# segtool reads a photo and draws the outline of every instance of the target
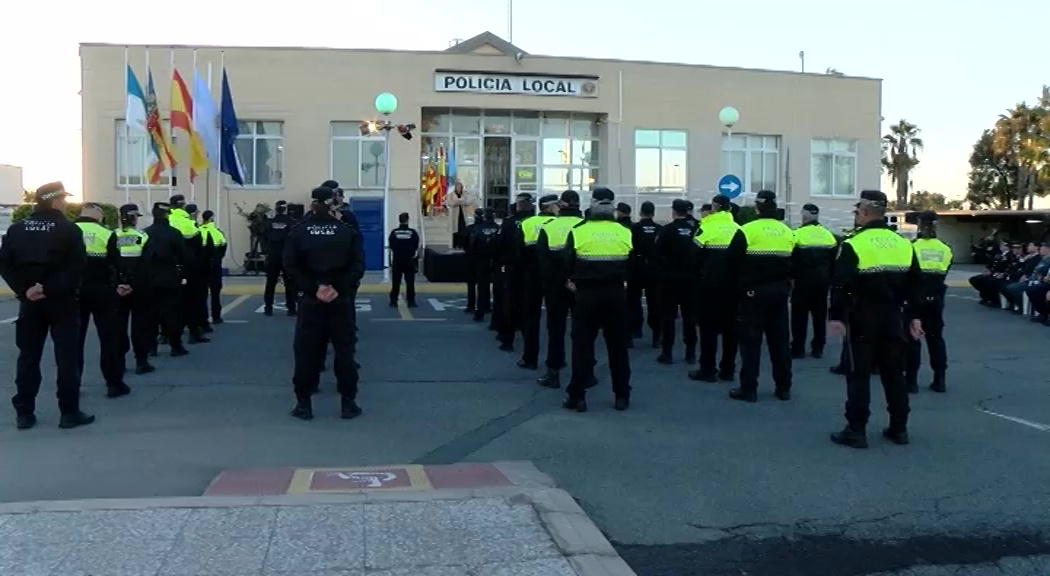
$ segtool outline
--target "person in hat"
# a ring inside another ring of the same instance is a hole
[[[100,206],[92,203],[85,203],[75,223],[81,229],[87,254],[87,261],[80,291],[80,348],[79,369],[83,375],[84,353],[89,323],[93,319],[99,343],[99,365],[106,384],[108,397],[115,398],[129,394],[131,389],[123,382],[124,368],[118,317],[119,294],[125,291],[117,286],[117,271],[120,265],[121,255],[117,243],[117,236],[109,229],[102,225],[104,214]]]
[[[206,259],[202,238],[195,219],[196,205],[192,204],[188,206],[183,195],[177,194],[170,197],[168,204],[169,208],[168,223],[182,234],[185,248],[182,272],[183,283],[180,287],[180,304],[179,318],[183,328],[188,328],[188,343],[205,343],[211,340],[204,335],[204,325],[207,316],[202,316],[202,307],[207,294],[203,289],[203,275]],[[188,209],[192,206],[193,212]]]
[[[730,391],[731,399],[756,403],[763,338],[769,353],[776,398],[782,401],[789,401],[792,382],[789,323],[788,317],[794,254],[796,242],[794,232],[779,219],[775,193],[763,189],[755,197],[756,218],[740,227],[746,242],[745,254],[740,266],[739,287],[739,341],[741,364],[738,387]]]
[[[701,220],[694,242],[698,246],[695,291],[697,323],[699,330],[699,367],[688,374],[689,379],[706,382],[733,381],[735,377],[736,359],[738,349],[736,311],[740,295],[738,290],[739,268],[745,254],[747,241],[735,220],[730,199],[723,195],[716,195],[709,206],[711,212]],[[720,337],[722,345],[721,358],[717,357]]]
[[[930,390],[941,393],[946,392],[947,351],[943,334],[944,326],[943,315],[947,288],[946,279],[953,260],[953,253],[949,246],[937,238],[936,222],[937,214],[931,210],[919,213],[917,238],[912,244],[922,275],[923,299],[914,306],[918,308],[917,314],[922,326],[933,376]],[[918,393],[918,373],[921,362],[921,340],[917,338],[909,343],[907,360],[905,364],[906,383],[909,393]]]
[[[523,299],[522,314],[523,352],[517,364],[521,368],[532,370],[538,369],[540,323],[543,305],[543,286],[536,249],[536,245],[542,228],[556,217],[559,207],[557,194],[546,194],[539,199],[540,212],[521,221],[521,229],[517,239],[518,265],[522,271],[520,287]]]
[[[695,204],[691,201],[686,199],[684,207],[686,210],[685,220],[687,221],[695,235],[699,226],[699,220],[694,216]]]
[[[520,251],[518,247],[522,224],[527,219],[536,215],[532,195],[528,193],[519,193],[516,197],[513,215],[503,221],[500,234],[500,247],[503,269],[503,289],[502,300],[504,305],[497,323],[497,339],[500,343],[500,351],[512,351],[515,334],[522,329],[524,302],[524,269]]]
[[[683,199],[675,199],[671,204],[672,222],[662,227],[655,241],[655,249],[661,281],[660,316],[661,335],[660,339],[661,351],[656,360],[662,364],[672,364],[677,318],[681,318],[686,364],[693,364],[696,360],[697,338],[694,309],[695,300],[694,285],[697,246],[694,241],[694,226],[688,218],[689,203]]]
[[[493,275],[498,264],[499,248],[498,244],[500,228],[495,219],[495,212],[491,209],[485,209],[474,212],[480,218],[475,224],[469,240],[468,252],[473,260],[476,295],[473,316],[474,322],[484,322],[486,314],[495,310],[502,302],[493,302],[493,289],[498,287],[499,278]]]
[[[587,412],[586,390],[594,384],[595,343],[600,331],[605,339],[612,387],[615,396],[614,409],[623,411],[629,408],[631,395],[630,377],[631,373],[628,351],[630,336],[627,314],[623,312],[627,305],[625,286],[629,270],[629,260],[632,249],[631,231],[614,220],[615,194],[607,187],[594,187],[591,197],[591,218],[575,225],[568,234],[565,250],[568,287],[575,295],[571,332],[572,344],[571,377],[563,407],[578,412]]]
[[[870,414],[870,380],[873,365],[878,365],[890,419],[888,427],[883,430],[883,436],[896,444],[907,444],[909,403],[904,376],[908,337],[916,339],[924,335],[920,309],[916,304],[924,301],[921,266],[911,242],[889,229],[885,218],[888,202],[886,195],[878,190],[863,190],[856,206],[855,217],[858,231],[842,244],[835,266],[832,286],[829,330],[833,336],[847,336],[851,358],[851,369],[847,377],[846,428],[830,436],[834,443],[854,448],[868,447],[866,428]]]
[[[557,216],[542,226],[536,245],[536,250],[546,309],[547,351],[545,363],[546,373],[537,381],[541,386],[552,388],[561,388],[560,372],[566,365],[565,335],[567,327],[569,311],[573,302],[573,295],[566,287],[567,278],[565,252],[568,235],[572,228],[583,221],[578,191],[566,190],[559,196]]]
[[[408,307],[416,307],[415,275],[418,270],[418,262],[420,243],[420,235],[409,224],[410,216],[406,211],[398,216],[399,226],[390,232],[387,243],[390,249],[391,271],[391,289],[389,295],[391,307],[397,307],[400,293],[401,280],[404,279],[406,290],[405,300]]]
[[[210,305],[210,317],[213,324],[223,324],[222,314],[221,293],[223,286],[223,261],[227,253],[228,246],[225,234],[219,229],[214,221],[215,213],[211,210],[205,210],[202,214],[202,221],[199,227],[204,245],[204,251],[206,258],[206,267],[204,271],[205,304]],[[205,306],[205,317],[207,318],[208,307]],[[209,331],[210,327],[205,321],[205,325]]]
[[[160,330],[163,340],[170,346],[171,357],[185,356],[189,353],[182,343],[183,322],[181,318],[183,311],[181,291],[183,272],[187,264],[186,243],[182,233],[169,222],[171,209],[170,204],[158,202],[152,206],[153,223],[143,230],[149,239],[142,251],[140,270],[143,280],[140,287],[149,299],[151,313],[150,326],[151,334],[155,335]],[[156,346],[154,342],[151,355],[155,355]]]
[[[362,412],[356,401],[359,375],[355,362],[355,333],[354,316],[350,310],[355,307],[353,293],[355,284],[364,274],[364,254],[359,233],[340,219],[334,190],[319,186],[311,192],[313,217],[288,233],[283,254],[285,271],[292,277],[293,284],[303,290],[294,336],[294,369],[292,378],[296,404],[290,415],[303,420],[313,419],[312,396],[317,390],[326,350],[330,341],[334,350],[334,370],[341,399],[341,417],[348,420],[359,416]]]
[[[141,216],[138,206],[132,203],[123,205],[119,209],[120,226],[114,231],[121,258],[118,267],[118,330],[120,335],[122,358],[132,351],[136,362],[135,374],[152,373],[156,368],[150,364],[148,358],[158,330],[150,324],[151,306],[146,285],[147,277],[143,270],[143,262],[142,255],[149,238],[147,234],[137,228],[138,220]]]
[[[621,201],[616,206],[614,214],[615,214],[615,220],[626,227],[631,228],[633,224],[631,217],[632,209],[630,205]]]
[[[799,360],[806,357],[807,328],[811,318],[813,326],[813,336],[809,346],[810,356],[821,359],[826,342],[827,311],[831,272],[839,243],[834,234],[819,222],[819,207],[809,202],[802,207],[801,214],[802,223],[794,232],[796,246],[795,251],[794,284],[791,296],[791,313],[792,357]]]
[[[651,201],[644,201],[639,208],[640,219],[632,225],[632,244],[634,248],[632,254],[630,272],[627,288],[632,337],[638,339],[643,338],[643,327],[647,324],[651,332],[653,348],[659,347],[661,333],[659,296],[660,280],[658,261],[655,249],[655,242],[661,228],[660,224],[655,223],[655,206]],[[644,295],[648,315],[643,309],[642,300]]]
[[[14,293],[19,303],[18,319],[15,323],[15,343],[19,350],[15,379],[16,393],[12,400],[16,413],[16,424],[18,429],[28,429],[37,425],[36,400],[42,381],[40,364],[49,333],[53,344],[57,376],[57,392],[61,428],[73,428],[95,422],[95,417],[81,411],[80,400],[81,374],[79,368],[79,307],[78,296],[86,264],[87,257],[82,231],[65,217],[66,199],[69,195],[60,181],[40,186],[34,193],[35,206],[32,214],[9,227],[0,246],[0,275]]]
[[[283,254],[285,242],[289,233],[296,224],[296,220],[288,213],[288,202],[280,199],[275,205],[276,216],[267,220],[264,235],[266,255],[265,267],[266,275],[263,298],[264,314],[271,317],[273,313],[274,296],[278,278],[285,286],[284,294],[286,310],[289,316],[295,316],[297,307],[297,289],[291,284],[283,266]]]

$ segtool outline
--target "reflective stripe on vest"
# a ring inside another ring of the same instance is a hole
[[[760,218],[747,223],[741,227],[747,241],[747,255],[789,257],[793,254],[795,244],[794,231],[782,222],[771,218]]]
[[[888,272],[906,272],[910,269],[914,254],[914,250],[910,242],[895,232],[885,228],[873,228],[861,230],[846,241],[853,249],[858,259],[858,273],[865,274]]]
[[[728,249],[736,233],[740,230],[740,226],[734,221],[731,213],[727,211],[721,211],[710,214],[700,222],[700,233],[694,237],[694,242],[701,247],[711,249]]]
[[[582,221],[583,219],[577,216],[558,216],[543,225],[542,229],[547,235],[549,249],[554,251],[564,249],[568,235],[571,229]]]
[[[588,221],[571,229],[576,257],[580,260],[587,261],[626,261],[629,257],[632,247],[632,234],[630,229],[615,221],[601,220],[597,221]]]
[[[108,243],[113,233],[112,231],[95,222],[77,222],[76,225],[82,230],[84,243],[88,257],[106,257],[107,253]]]
[[[830,248],[837,245],[837,241],[834,235],[826,228],[819,224],[812,224],[799,227],[794,232],[795,241],[798,248]]]
[[[143,248],[148,239],[148,235],[140,230],[131,228],[129,229],[119,229],[114,232],[117,237],[117,242],[118,248],[122,257],[137,257],[141,256]]]
[[[224,235],[212,221],[201,225],[199,229],[202,235],[202,241],[206,246],[209,239],[209,237],[215,247],[220,247],[226,244],[226,240]]]
[[[526,246],[533,245],[537,242],[540,228],[555,217],[548,215],[535,215],[527,218],[521,222],[521,226],[524,242]]]
[[[953,256],[951,248],[938,239],[918,239],[913,242],[914,252],[921,268],[923,273],[938,275],[946,275],[952,262]]]

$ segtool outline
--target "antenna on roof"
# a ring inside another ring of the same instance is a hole
[[[453,39],[449,41],[449,46],[450,48],[455,46],[463,42],[463,39],[457,38]]]

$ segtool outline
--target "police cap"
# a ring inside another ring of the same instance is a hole
[[[630,215],[632,211],[631,206],[623,202],[619,202],[616,207],[616,210],[626,215]]]
[[[159,212],[162,213],[166,213],[170,212],[171,207],[169,203],[165,202],[155,202],[152,207],[152,211],[155,213]]]
[[[731,204],[731,200],[726,196],[721,194],[717,194],[712,198],[711,205],[712,208],[718,208],[718,210],[722,211],[730,209]]]
[[[332,180],[327,180],[321,184],[320,187],[325,187],[334,190],[339,188],[339,182]]]
[[[128,204],[122,205],[119,209],[119,214],[122,216],[133,216],[137,217],[142,216],[137,205],[133,203]]]
[[[196,214],[198,210],[198,206],[195,204],[189,204],[185,206],[185,209],[188,214]]]
[[[802,206],[802,210],[814,216],[819,215],[819,208],[816,204],[808,203]]]
[[[275,203],[275,207],[280,208],[287,206],[288,202],[284,200],[280,200]]]
[[[776,196],[774,192],[767,190],[762,190],[757,193],[756,198],[756,202],[762,203],[765,202],[776,202]]]
[[[516,202],[533,202],[533,197],[531,193],[522,193],[517,194],[515,198]]]
[[[920,224],[930,224],[934,223],[938,220],[938,216],[936,212],[931,210],[921,211],[917,216],[917,219]]]
[[[73,195],[66,191],[62,182],[58,181],[46,184],[41,186],[35,191],[34,196],[35,202],[39,203],[62,197],[68,197]]]
[[[177,194],[170,197],[169,202],[170,205],[173,206],[185,203],[185,198],[182,194]]]
[[[854,206],[859,207],[864,206],[885,209],[888,205],[888,199],[885,193],[878,190],[865,190],[861,192],[859,202]]]
[[[606,187],[600,186],[593,189],[591,197],[592,201],[601,204],[611,204],[615,199],[615,195],[612,190]]]
[[[321,186],[312,190],[311,195],[311,199],[314,201],[331,205],[334,200],[335,192],[331,187]]]
[[[561,195],[560,199],[560,203],[566,206],[579,207],[580,201],[579,193],[574,190],[565,190]]]
[[[676,199],[672,201],[671,207],[674,212],[680,214],[685,214],[689,211],[688,201],[681,199]]]
[[[712,210],[712,204],[708,203],[706,203],[701,205],[700,210],[702,212],[711,212]]]
[[[539,206],[543,207],[559,202],[559,196],[556,194],[548,194],[543,196],[539,200]]]

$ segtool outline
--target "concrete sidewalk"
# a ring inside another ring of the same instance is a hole
[[[0,574],[15,576],[603,576],[631,576],[635,575],[569,494],[553,487],[549,479],[528,463],[497,463],[514,486],[420,491],[365,488],[354,493],[306,493],[281,495],[19,503],[0,506]]]

